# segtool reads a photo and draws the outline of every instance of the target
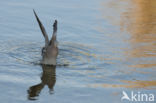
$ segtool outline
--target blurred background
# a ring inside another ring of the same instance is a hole
[[[149,93],[156,94],[156,57],[156,6],[156,0],[85,0],[81,1],[69,0],[28,0],[24,1],[18,0],[0,0],[0,58],[0,100],[4,103],[25,103],[33,101],[37,103],[74,103],[121,103],[122,91],[126,91],[129,95],[131,91],[145,93]],[[59,66],[47,67],[39,65],[41,58],[41,50],[44,45],[44,40],[34,15],[33,10],[34,8],[46,29],[50,38],[52,34],[52,26],[55,19],[58,19],[58,31],[59,53],[57,61]],[[129,103],[129,101],[124,101],[125,103]]]

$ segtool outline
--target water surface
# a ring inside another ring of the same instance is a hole
[[[97,0],[99,1],[93,0],[78,1],[68,0],[65,1],[61,0],[35,0],[33,1],[29,0],[25,1],[17,0],[5,0],[0,3],[0,62],[0,100],[4,103],[25,103],[29,102],[44,103],[52,103],[50,102],[59,103],[121,103],[122,91],[126,91],[129,95],[131,91],[145,93],[149,93],[156,94],[156,58],[155,60],[156,52],[156,8],[154,7],[156,4],[155,0]],[[56,18],[58,21],[58,27],[59,55],[57,60],[58,66],[51,66],[53,67],[39,65],[41,58],[41,49],[44,45],[44,40],[33,13],[32,9],[35,9],[38,15],[45,27],[50,37],[52,33],[52,24]],[[124,103],[129,102],[125,100]]]

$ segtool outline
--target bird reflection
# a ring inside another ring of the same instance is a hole
[[[42,65],[42,68],[43,72],[41,78],[41,83],[31,86],[28,90],[28,99],[31,100],[36,100],[37,98],[35,97],[38,97],[41,91],[44,87],[46,85],[47,85],[49,89],[49,93],[52,94],[53,92],[53,88],[55,84],[56,80],[55,70],[56,66],[52,66]]]

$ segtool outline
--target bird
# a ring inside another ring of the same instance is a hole
[[[57,34],[57,24],[58,24],[57,20],[54,21],[53,26],[53,33],[51,38],[49,41],[48,34],[47,35],[46,31],[44,27],[36,13],[34,9],[33,10],[34,14],[39,25],[39,26],[44,38],[45,38],[45,45],[42,49],[41,51],[42,53],[42,57],[41,64],[48,65],[55,65],[57,64],[56,61],[58,55],[59,49],[58,49]]]

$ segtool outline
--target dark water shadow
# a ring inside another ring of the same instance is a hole
[[[42,72],[41,79],[41,83],[34,85],[29,87],[28,92],[28,99],[31,100],[37,100],[37,98],[41,92],[43,88],[47,85],[49,89],[49,93],[52,94],[53,94],[54,88],[56,81],[56,66],[52,66],[42,65]]]

